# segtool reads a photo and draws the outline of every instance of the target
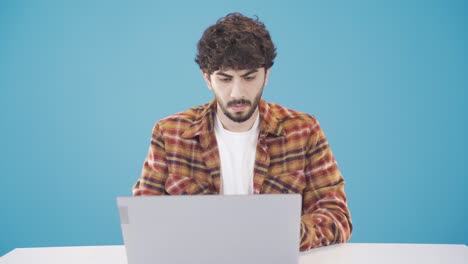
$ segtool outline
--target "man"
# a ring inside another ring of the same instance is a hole
[[[208,87],[214,94],[215,99],[210,103],[171,116],[159,121],[154,127],[149,152],[144,164],[141,176],[132,189],[134,195],[253,194],[298,193],[302,195],[301,238],[300,250],[345,242],[350,238],[352,226],[344,189],[344,181],[325,137],[317,121],[313,116],[285,108],[279,105],[265,102],[261,97],[277,52],[269,33],[262,22],[244,16],[236,12],[223,17],[205,31],[198,44],[197,62]]]

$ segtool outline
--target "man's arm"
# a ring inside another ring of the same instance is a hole
[[[306,186],[303,192],[303,203],[301,223],[301,241],[300,250],[304,251],[312,248],[345,242],[349,240],[352,230],[352,224],[350,214],[344,189],[344,181],[324,134],[315,118],[315,122],[309,143],[309,148],[307,154],[308,163],[305,170]]]
[[[161,130],[160,129],[159,124],[156,124],[153,129],[152,135],[151,142],[148,153],[143,166],[141,176],[133,187],[132,189],[133,195],[137,196],[146,195],[161,195],[165,194],[165,184],[168,173],[166,161],[166,156],[164,142]]]

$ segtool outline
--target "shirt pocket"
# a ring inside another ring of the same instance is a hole
[[[303,191],[306,185],[304,171],[301,170],[278,175],[268,175],[264,180],[262,188],[262,193],[269,194],[293,193],[302,194]]]
[[[198,181],[191,177],[179,175],[172,174],[170,173],[166,181],[165,186],[165,190],[168,194],[173,195],[184,195],[207,194],[212,194],[211,186],[209,182],[202,181]]]

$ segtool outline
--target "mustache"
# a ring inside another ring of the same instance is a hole
[[[237,105],[242,104],[240,105],[246,104],[250,106],[253,104],[248,100],[244,99],[239,99],[237,100],[233,100],[228,102],[227,105],[229,107],[235,105]]]

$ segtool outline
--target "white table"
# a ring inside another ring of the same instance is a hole
[[[430,244],[369,244],[349,243],[330,246],[311,250],[300,254],[299,264],[317,263],[324,264],[332,263],[335,264],[346,263],[353,264],[376,264],[374,263],[384,264],[388,263],[395,264],[417,263],[430,264],[468,264],[468,247],[464,245],[448,245],[444,244],[440,245]],[[104,263],[121,264],[127,264],[125,250],[123,246],[119,245],[117,246],[100,246],[66,247],[30,248],[19,248],[12,251],[0,258],[0,264],[61,264],[65,263],[70,264],[100,264]]]

